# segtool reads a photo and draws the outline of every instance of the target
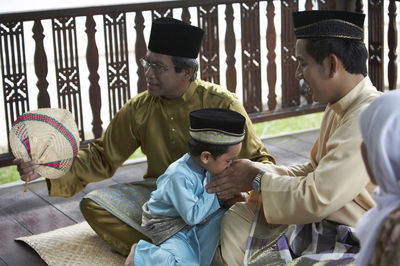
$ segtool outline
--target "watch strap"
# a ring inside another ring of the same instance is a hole
[[[265,173],[266,172],[261,170],[256,176],[253,180],[252,182],[252,186],[253,188],[256,192],[260,192],[261,190],[261,179]]]

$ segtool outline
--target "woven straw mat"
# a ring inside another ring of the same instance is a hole
[[[16,240],[25,242],[32,247],[49,266],[70,265],[76,266],[80,265],[84,266],[99,265],[123,265],[126,258],[117,253],[111,251],[110,247],[96,234],[86,222],[82,222],[74,225],[58,229],[48,232],[36,235],[21,237],[17,238]]]
[[[42,108],[33,111],[29,111],[21,115],[14,121],[9,134],[9,139],[10,145],[13,155],[17,158],[21,158],[25,161],[34,160],[40,165],[35,170],[43,177],[53,179],[63,176],[71,167],[79,149],[79,132],[74,119],[71,113],[64,109],[46,108]]]

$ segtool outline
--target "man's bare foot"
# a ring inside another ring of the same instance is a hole
[[[124,265],[127,266],[132,266],[134,261],[134,255],[137,244],[138,243],[136,243],[132,245],[129,255],[127,257]]]

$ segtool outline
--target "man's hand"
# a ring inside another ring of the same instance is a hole
[[[17,169],[20,175],[21,179],[22,180],[28,182],[36,179],[40,177],[40,174],[35,171],[35,169],[39,166],[33,161],[26,161],[26,162],[22,159],[15,159],[13,162],[13,164],[17,166]]]
[[[221,200],[227,200],[232,198],[237,195],[241,192],[246,192],[252,189],[251,183],[254,178],[260,170],[249,160],[245,159],[240,159],[233,162],[228,169],[218,176],[213,177],[210,182],[206,187],[208,193],[217,193],[218,198]]]

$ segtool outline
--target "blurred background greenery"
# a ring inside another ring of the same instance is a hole
[[[254,124],[257,133],[260,138],[266,138],[274,135],[288,133],[292,133],[296,131],[306,130],[308,129],[319,128],[321,123],[323,112],[310,114],[294,117],[287,118],[264,122]],[[16,166],[9,166],[0,168],[0,185],[9,183],[14,181],[19,180],[19,175],[16,169]],[[136,152],[132,154],[129,159],[136,159],[144,157],[144,155],[139,148]]]

